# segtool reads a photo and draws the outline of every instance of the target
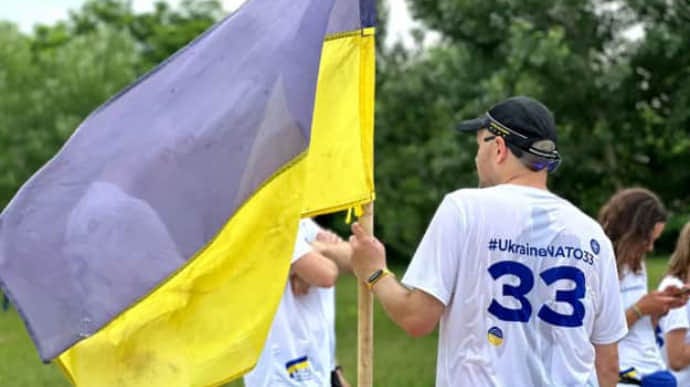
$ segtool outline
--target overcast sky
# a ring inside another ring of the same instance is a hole
[[[0,0],[0,19],[10,20],[18,24],[22,31],[30,32],[35,23],[51,24],[57,20],[66,19],[68,9],[78,9],[85,0]],[[403,38],[407,44],[411,41],[407,32],[413,24],[404,0],[387,0],[390,8],[389,34],[388,41]],[[136,11],[150,10],[155,0],[132,0],[133,6]],[[230,10],[234,9],[246,0],[222,0],[225,9]],[[180,0],[168,0],[169,3],[176,4]]]

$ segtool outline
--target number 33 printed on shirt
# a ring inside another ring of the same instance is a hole
[[[549,287],[560,281],[570,281],[575,284],[575,288],[568,290],[561,290],[555,289],[555,301],[570,304],[573,310],[572,314],[562,314],[555,311],[547,305],[541,305],[537,315],[540,319],[555,326],[568,327],[582,327],[585,314],[585,308],[581,301],[585,295],[585,274],[579,269],[572,266],[556,266],[543,271],[539,275],[542,281]],[[520,308],[515,309],[505,307],[493,298],[487,311],[502,321],[528,322],[532,313],[532,306],[526,296],[534,286],[534,276],[530,268],[521,263],[513,261],[501,261],[490,266],[488,270],[493,279],[496,280],[505,275],[512,275],[518,277],[520,281],[516,286],[507,284],[503,284],[502,295],[512,297],[520,303]]]

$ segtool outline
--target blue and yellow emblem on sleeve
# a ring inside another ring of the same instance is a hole
[[[302,356],[302,357],[289,361],[285,365],[286,370],[290,378],[291,379],[300,382],[312,379],[312,373],[310,363],[307,356]]]

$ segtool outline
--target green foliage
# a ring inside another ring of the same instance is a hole
[[[200,34],[224,15],[221,2],[217,0],[184,0],[180,2],[179,8],[172,8],[166,1],[158,0],[154,5],[154,11],[146,13],[134,13],[131,6],[131,1],[119,0],[103,0],[97,1],[91,0],[85,4],[80,11],[71,13],[71,25],[75,34],[87,33],[102,25],[112,26],[128,31],[136,40],[141,51],[143,63],[141,70],[145,70],[161,62]]]
[[[18,387],[68,387],[70,384],[56,365],[47,365],[43,364],[21,320],[15,310],[12,308],[7,311],[0,310],[0,385]]]
[[[134,79],[136,59],[133,40],[125,33],[104,27],[62,42],[59,49],[50,45],[36,51],[32,39],[19,33],[13,25],[3,24],[0,28],[0,114],[0,148],[4,150],[0,160],[0,203],[6,203],[19,186],[41,165],[52,157],[86,115],[97,106]],[[59,27],[56,34],[62,33]]]
[[[391,256],[404,261],[410,257],[443,194],[460,187],[475,186],[474,139],[451,130],[459,120],[480,115],[492,104],[509,95],[527,94],[542,100],[555,112],[562,140],[559,146],[565,162],[551,180],[551,188],[591,214],[618,188],[637,184],[658,191],[673,213],[672,221],[658,245],[663,253],[671,250],[678,230],[690,212],[690,111],[690,5],[682,0],[571,1],[567,0],[407,0],[414,15],[424,27],[415,32],[418,43],[432,29],[440,38],[432,46],[385,46],[387,2],[379,0],[381,12],[378,33],[376,128],[376,232],[386,242]],[[22,183],[57,151],[87,114],[126,85],[175,52],[224,15],[219,0],[184,0],[175,8],[160,0],[149,13],[134,13],[130,0],[90,0],[64,20],[52,25],[37,26],[31,35],[22,33],[9,23],[0,24],[0,159],[0,206],[4,206]],[[340,231],[346,231],[337,216],[325,221]],[[645,31],[640,37],[630,38],[631,26]]]
[[[52,26],[38,26],[31,35],[22,34],[12,23],[0,22],[0,150],[0,207],[4,207],[19,187],[42,165],[54,155],[88,114],[131,82],[196,37],[224,15],[220,2],[215,0],[184,0],[176,10],[163,1],[157,2],[153,12],[134,14],[129,0],[90,0],[79,11],[72,11],[68,20],[59,22]]]
[[[398,46],[382,51],[378,75],[376,131],[377,230],[397,258],[409,258],[434,210],[445,192],[475,184],[473,138],[466,138],[450,130],[460,120],[478,116],[494,103],[510,95],[526,94],[542,100],[555,112],[560,134],[560,149],[565,161],[551,180],[551,188],[592,215],[617,188],[634,185],[645,186],[659,193],[677,218],[687,218],[690,213],[690,199],[687,194],[690,184],[690,117],[690,23],[690,5],[683,1],[608,1],[408,0],[413,14],[441,37],[435,46],[406,49]],[[659,241],[660,250],[669,252],[676,234],[673,227],[669,237]],[[631,27],[643,26],[646,33],[639,37],[631,36]]]

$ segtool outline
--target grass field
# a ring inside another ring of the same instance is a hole
[[[416,339],[409,337],[387,319],[380,307],[376,303],[374,313],[375,326],[374,381],[374,386],[432,386],[434,380],[437,337],[435,333],[427,337]],[[69,385],[55,366],[42,364],[19,318],[13,309],[7,312],[0,312],[0,386],[25,387],[60,387]],[[356,343],[357,307],[356,284],[353,277],[342,277],[337,286],[337,318],[336,327],[338,344],[337,355],[340,363],[343,367],[347,378],[354,386],[356,379]],[[654,258],[648,260],[649,282],[651,288],[655,288],[664,272],[666,265],[665,259]],[[234,387],[242,386],[239,381],[228,385]],[[400,274],[404,269],[395,270]]]

